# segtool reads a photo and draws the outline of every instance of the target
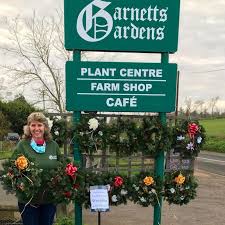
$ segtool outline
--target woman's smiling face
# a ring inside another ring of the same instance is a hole
[[[39,140],[44,138],[45,125],[43,123],[36,121],[32,121],[29,126],[32,137],[34,140],[38,140],[39,138]]]

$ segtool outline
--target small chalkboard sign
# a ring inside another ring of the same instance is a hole
[[[194,168],[194,159],[189,158],[185,158],[181,157],[180,153],[178,152],[174,152],[174,149],[171,149],[171,151],[167,153],[166,160],[166,171],[168,172],[172,171],[187,170],[193,170]]]

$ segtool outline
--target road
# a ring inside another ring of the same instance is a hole
[[[196,161],[195,168],[195,169],[202,170],[207,172],[216,174],[220,175],[225,176],[225,154],[221,153],[217,153],[205,151],[202,151]]]

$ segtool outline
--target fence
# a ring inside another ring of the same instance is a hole
[[[132,176],[131,175],[141,171],[153,170],[154,168],[154,160],[152,157],[145,155],[141,154],[141,153],[130,156],[121,156],[114,154],[105,154],[100,149],[97,154],[90,155],[86,154],[83,154],[82,157],[84,167],[93,171],[99,172],[103,172],[105,171],[110,172],[114,171],[120,173],[127,173],[128,176]]]

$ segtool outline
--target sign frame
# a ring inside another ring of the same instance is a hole
[[[70,110],[81,111],[119,112],[171,112],[175,110],[176,98],[177,66],[176,64],[146,63],[129,63],[107,62],[73,62],[71,61],[66,63],[66,108],[69,112]],[[140,77],[137,78],[124,76],[132,76],[133,71],[138,72]],[[108,74],[102,74],[98,71],[106,72],[108,68]],[[155,76],[159,77],[146,77],[147,75]],[[98,70],[97,74],[93,73]]]
[[[64,7],[65,41],[65,47],[67,50],[96,51],[130,52],[148,52],[163,53],[161,52],[173,53],[177,51],[178,43],[179,24],[180,4],[180,0],[166,0],[162,1],[154,0],[149,1],[145,0],[138,1],[134,0],[127,1],[113,0],[103,1],[105,0],[65,0]],[[129,9],[129,11],[124,12],[124,8]]]

